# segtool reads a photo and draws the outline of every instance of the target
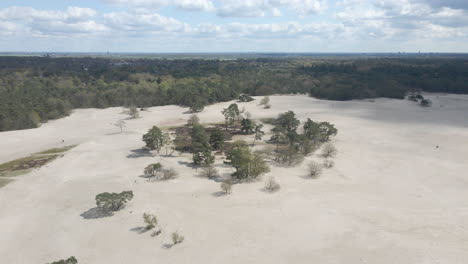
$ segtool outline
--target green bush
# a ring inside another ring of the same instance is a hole
[[[124,191],[120,193],[110,193],[106,192],[98,194],[95,199],[97,207],[104,211],[110,212],[115,211],[117,211],[121,209],[125,206],[128,201],[132,200],[133,196],[133,192],[131,191]]]

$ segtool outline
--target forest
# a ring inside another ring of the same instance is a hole
[[[287,94],[308,94],[314,97],[331,100],[345,100],[384,97],[403,99],[408,92],[419,92],[468,93],[468,58],[462,56],[446,57],[354,57],[346,56],[329,58],[300,56],[294,57],[281,57],[241,58],[225,60],[217,59],[197,59],[85,57],[17,56],[0,56],[0,131],[34,128],[45,122],[69,115],[74,108],[103,108],[115,106],[127,106],[146,107],[173,104],[190,107],[199,106],[235,99],[241,94],[256,95]]]

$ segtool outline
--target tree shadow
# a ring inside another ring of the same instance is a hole
[[[162,248],[167,249],[169,249],[173,247],[174,245],[175,244],[166,243],[162,245]]]
[[[80,214],[80,216],[84,218],[85,219],[97,219],[107,217],[109,217],[113,215],[113,213],[105,211],[97,207],[94,207]]]
[[[128,156],[127,154],[127,158],[132,158],[149,157],[153,157],[153,155],[148,149],[142,148],[137,149],[130,150],[131,152]]]
[[[184,165],[193,169],[197,169],[200,167],[198,166],[197,165],[192,163],[192,162],[181,161],[177,161],[179,164]]]
[[[135,233],[141,234],[145,233],[151,229],[147,229],[146,227],[133,227],[135,228],[131,228],[130,231],[137,232]]]
[[[228,194],[228,193],[221,191],[216,191],[218,192],[213,192],[211,195],[215,197],[220,197],[227,196]]]

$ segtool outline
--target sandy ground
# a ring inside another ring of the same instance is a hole
[[[154,157],[140,156],[132,151],[142,147],[141,135],[153,125],[168,126],[183,124],[190,115],[184,113],[186,109],[175,106],[155,107],[141,113],[141,118],[127,121],[127,128],[122,134],[112,123],[123,117],[122,108],[76,110],[70,117],[50,122],[37,129],[0,133],[0,162],[4,162],[42,150],[63,145],[80,144],[63,157],[40,169],[19,177],[12,183],[0,189],[0,263],[44,263],[74,255],[82,263],[357,263],[461,263],[468,262],[468,96],[431,94],[434,106],[427,109],[405,100],[378,99],[374,102],[364,101],[339,102],[318,100],[304,96],[271,96],[272,109],[265,110],[256,105],[259,100],[241,104],[255,119],[274,116],[288,110],[294,110],[302,121],[306,118],[334,123],[340,132],[334,141],[339,153],[335,159],[335,167],[325,171],[320,179],[304,179],[308,160],[320,160],[317,155],[310,157],[300,166],[293,168],[275,167],[265,176],[274,175],[281,185],[281,191],[271,194],[263,192],[263,182],[235,185],[232,195],[217,197],[220,183],[198,177],[196,171],[188,166],[189,157]],[[131,189],[136,195],[126,208],[109,217],[87,219],[95,205],[94,196],[102,191],[118,192]],[[181,173],[177,179],[164,182],[148,182],[139,177],[145,165],[159,161]],[[157,237],[135,231],[143,225],[142,212],[155,213],[164,232]],[[223,118],[220,111],[230,103],[221,103],[206,108],[199,116],[203,122],[220,122]],[[172,231],[178,231],[186,237],[184,243],[166,249]],[[218,166],[225,176],[231,171],[217,160]]]

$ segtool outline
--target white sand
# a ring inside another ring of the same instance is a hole
[[[111,124],[124,116],[121,108],[77,110],[69,117],[48,123],[37,129],[0,133],[0,162],[4,162],[42,150],[63,145],[80,144],[61,158],[40,169],[19,177],[12,183],[0,189],[0,263],[44,263],[73,255],[82,263],[345,263],[409,263],[468,263],[468,95],[427,95],[435,102],[432,108],[422,108],[412,102],[401,100],[378,99],[374,102],[362,101],[340,102],[318,100],[304,96],[271,96],[272,109],[265,110],[255,104],[260,100],[242,104],[255,118],[271,117],[288,110],[294,110],[302,120],[306,118],[334,123],[340,132],[334,141],[339,153],[335,159],[335,167],[325,171],[320,179],[305,179],[307,161],[320,159],[315,155],[296,168],[273,167],[269,175],[275,175],[282,189],[274,194],[262,193],[263,182],[235,185],[231,196],[216,197],[212,195],[220,190],[217,182],[197,177],[195,170],[179,162],[190,162],[189,157],[148,157],[128,158],[132,150],[142,147],[141,135],[153,125],[166,126],[183,124],[190,114],[183,114],[186,109],[174,106],[154,107],[141,114],[142,118],[127,121],[127,130],[121,134]],[[111,217],[86,219],[79,215],[95,206],[94,196],[103,191],[118,192],[132,189],[135,196],[128,206]],[[158,161],[180,172],[179,179],[164,182],[147,182],[139,176],[146,165]],[[151,237],[149,233],[141,234],[131,230],[142,226],[142,212],[155,213],[164,232],[158,237]],[[207,107],[199,116],[203,122],[222,122],[221,109],[230,103],[223,103]],[[163,245],[170,242],[170,233],[177,230],[186,237],[183,243],[169,249]],[[230,169],[219,165],[226,175]]]

